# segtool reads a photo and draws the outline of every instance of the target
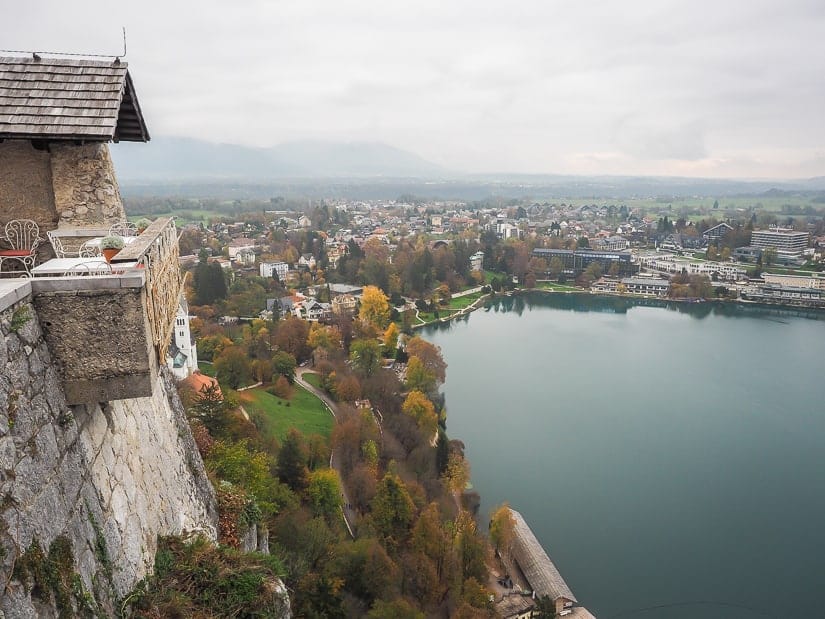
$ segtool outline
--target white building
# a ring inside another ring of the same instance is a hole
[[[708,261],[694,261],[677,257],[672,255],[654,255],[640,256],[639,262],[642,267],[662,273],[677,274],[685,272],[690,275],[705,275],[713,279],[715,275],[719,279],[730,281],[737,281],[745,278],[746,270],[732,263],[727,263]]]
[[[289,268],[288,264],[285,262],[262,262],[259,267],[260,276],[266,278],[272,278],[274,273],[280,282],[285,282]]]
[[[191,334],[189,321],[188,306],[184,298],[181,299],[175,318],[173,336],[167,356],[167,365],[177,379],[182,380],[186,378],[198,369],[198,361],[196,344]]]
[[[253,240],[246,238],[239,238],[237,239],[233,239],[229,244],[227,248],[228,256],[230,260],[234,260],[241,251],[254,251],[255,245]]]
[[[753,230],[751,238],[751,246],[764,249],[771,248],[775,249],[778,253],[782,253],[794,256],[800,256],[808,244],[809,236],[808,232],[797,231],[777,227],[767,230]]]
[[[484,253],[481,251],[476,251],[470,258],[470,269],[473,271],[482,271],[483,269]]]

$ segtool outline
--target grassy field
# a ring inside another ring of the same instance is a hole
[[[203,374],[211,377],[215,377],[215,370],[214,366],[211,362],[207,361],[199,360],[198,364],[198,368],[201,372]]]
[[[541,281],[542,282],[537,282],[536,287],[538,289],[552,290],[563,291],[567,292],[581,290],[575,287],[563,284],[553,282],[549,282]]]
[[[320,374],[309,372],[303,374],[303,380],[311,385],[317,389],[322,390],[321,383],[321,379]]]
[[[329,439],[333,425],[333,417],[318,398],[295,383],[291,400],[284,400],[266,392],[262,387],[238,393],[239,399],[251,415],[264,415],[267,423],[262,424],[262,428],[279,440],[283,439],[289,430],[294,427],[306,436],[317,433]]]
[[[445,309],[454,310],[461,310],[471,305],[485,294],[483,293],[480,292],[451,299]]]

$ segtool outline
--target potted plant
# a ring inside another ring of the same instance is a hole
[[[140,218],[136,223],[137,230],[138,234],[142,234],[145,229],[148,228],[151,223],[151,221],[146,218]]]
[[[107,262],[111,262],[112,258],[123,248],[125,244],[121,236],[105,236],[100,243],[100,249]]]

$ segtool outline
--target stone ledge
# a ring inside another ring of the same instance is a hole
[[[29,279],[16,279],[0,280],[0,312],[24,299],[32,294],[32,287]]]
[[[40,277],[31,279],[31,288],[34,293],[84,291],[142,288],[145,283],[145,273],[140,270],[136,270],[120,275],[109,275],[74,277]]]

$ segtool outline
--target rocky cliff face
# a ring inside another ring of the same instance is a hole
[[[170,374],[162,372],[150,397],[68,407],[62,390],[59,370],[51,357],[30,298],[0,310],[0,612],[5,618],[55,616],[65,607],[99,609],[106,616],[114,614],[117,604],[153,566],[157,536],[198,530],[214,540],[217,521],[215,498],[190,432]]]

